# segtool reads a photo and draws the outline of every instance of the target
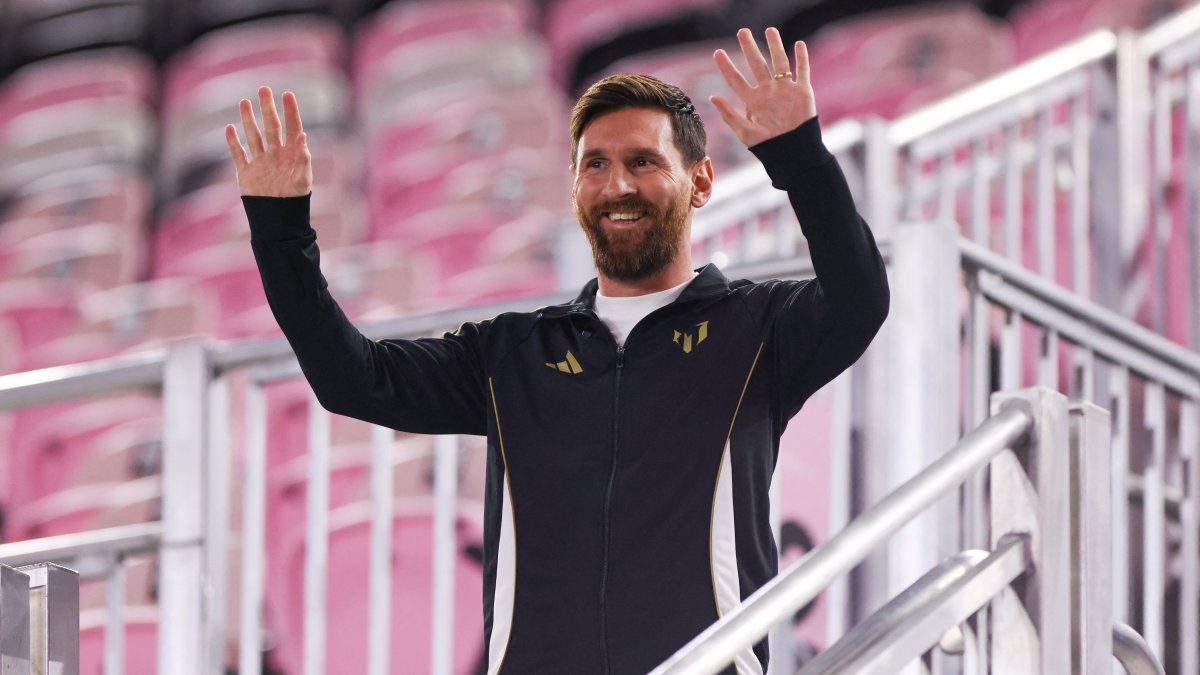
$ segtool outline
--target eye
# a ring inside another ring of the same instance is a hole
[[[602,167],[602,160],[598,159],[592,159],[586,163],[587,168],[596,169]]]
[[[639,158],[634,161],[635,166],[642,167],[646,167],[651,165],[651,161],[646,158]]]

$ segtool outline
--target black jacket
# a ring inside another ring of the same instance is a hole
[[[254,248],[268,300],[320,401],[328,410],[408,432],[477,434],[489,437],[485,503],[484,610],[492,672],[524,674],[644,674],[777,573],[777,552],[769,521],[768,491],[783,428],[809,396],[859,358],[886,316],[889,298],[884,266],[869,230],[857,213],[838,164],[822,144],[817,120],[753,148],[777,187],[787,190],[809,245],[818,279],[805,281],[731,282],[714,266],[705,266],[677,300],[642,319],[620,349],[592,309],[597,286],[593,279],[573,302],[464,325],[438,339],[370,341],[350,324],[327,292],[306,199],[245,198]],[[765,672],[766,641],[740,657],[740,672]]]

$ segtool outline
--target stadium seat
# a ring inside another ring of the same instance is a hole
[[[365,22],[355,39],[354,74],[356,80],[362,81],[370,78],[374,67],[390,57],[391,52],[402,46],[417,42],[434,41],[466,37],[472,39],[505,35],[519,36],[532,30],[536,23],[532,3],[521,0],[474,0],[450,3],[427,0],[391,3]]]
[[[124,637],[124,675],[157,675],[159,613],[156,606],[128,606],[123,609]],[[80,617],[79,670],[80,674],[97,675],[103,673],[105,635],[106,628],[106,613],[103,608],[82,611]]]
[[[29,503],[14,502],[9,514],[11,521],[6,530],[15,541],[87,531],[94,529],[149,522],[157,519],[161,494],[160,478],[156,475],[130,481],[87,484],[64,489]]]
[[[8,222],[30,218],[56,218],[65,224],[78,224],[97,221],[121,224],[131,227],[140,227],[147,222],[153,200],[153,185],[140,172],[121,167],[100,165],[57,172],[19,187],[10,197],[8,208],[4,211],[4,220]]]
[[[560,0],[549,6],[546,18],[545,31],[554,81],[566,87],[576,58],[589,46],[610,39],[632,27],[694,12],[705,8],[719,11],[728,5],[724,0],[619,0],[607,3],[597,3],[590,0]]]
[[[426,498],[396,501],[393,536],[396,545],[393,552],[391,612],[391,673],[402,675],[427,673],[430,668],[432,556],[432,502]],[[355,502],[335,511],[330,516],[327,615],[326,672],[365,673],[367,653],[367,584],[336,584],[337,579],[364,579],[368,577],[369,505]],[[480,507],[474,503],[461,505],[458,519],[455,573],[453,672],[459,675],[474,673],[483,655],[483,614],[479,603],[482,592],[482,565],[474,553],[482,544],[482,528],[476,517]],[[279,661],[286,672],[301,672],[303,657],[304,540],[302,531],[290,533],[277,573],[285,579],[287,592],[274,599],[278,604],[275,614],[281,618],[277,627]]]

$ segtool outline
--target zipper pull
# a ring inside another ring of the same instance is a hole
[[[624,363],[624,359],[625,349],[624,345],[619,345],[617,348],[617,358],[616,367],[619,368],[623,367]]]

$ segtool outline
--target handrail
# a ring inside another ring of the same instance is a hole
[[[1121,664],[1129,675],[1165,675],[1165,671],[1142,636],[1124,622],[1114,622],[1112,635],[1113,641],[1113,654]]]
[[[1137,348],[1170,366],[1200,377],[1200,355],[1096,303],[1082,305],[1079,296],[1051,281],[993,252],[981,245],[960,237],[960,249],[964,263],[998,274],[1005,283],[1037,295],[1053,306],[1085,320],[1094,327],[1129,345]]]
[[[107,528],[78,533],[59,535],[29,540],[0,544],[0,564],[16,567],[46,562],[64,564],[92,556],[124,556],[155,551],[161,542],[163,529],[161,522],[152,522]]]
[[[1101,29],[1032,59],[920,109],[897,118],[888,128],[888,139],[898,147],[903,146],[1023,94],[1035,90],[1072,73],[1084,66],[1115,54],[1118,38],[1111,30]]]
[[[1008,534],[1001,538],[993,552],[974,550],[960,552],[939,564],[802,668],[798,675],[863,675],[871,673],[893,673],[903,664],[911,662],[936,644],[944,633],[976,613],[1026,570],[1029,564],[1029,542],[1026,536]]]
[[[1148,57],[1153,57],[1193,35],[1200,32],[1200,5],[1193,5],[1180,11],[1176,14],[1147,29],[1138,39],[1139,50]]]
[[[899,528],[966,480],[970,475],[1025,436],[1033,422],[1032,412],[1023,405],[1015,402],[1007,405],[964,437],[950,450],[862,514],[826,543],[814,549],[759,589],[741,604],[695,638],[653,671],[651,675],[710,675],[721,670],[741,651],[757,642],[776,624],[813,599],[833,581],[860,563]]]

